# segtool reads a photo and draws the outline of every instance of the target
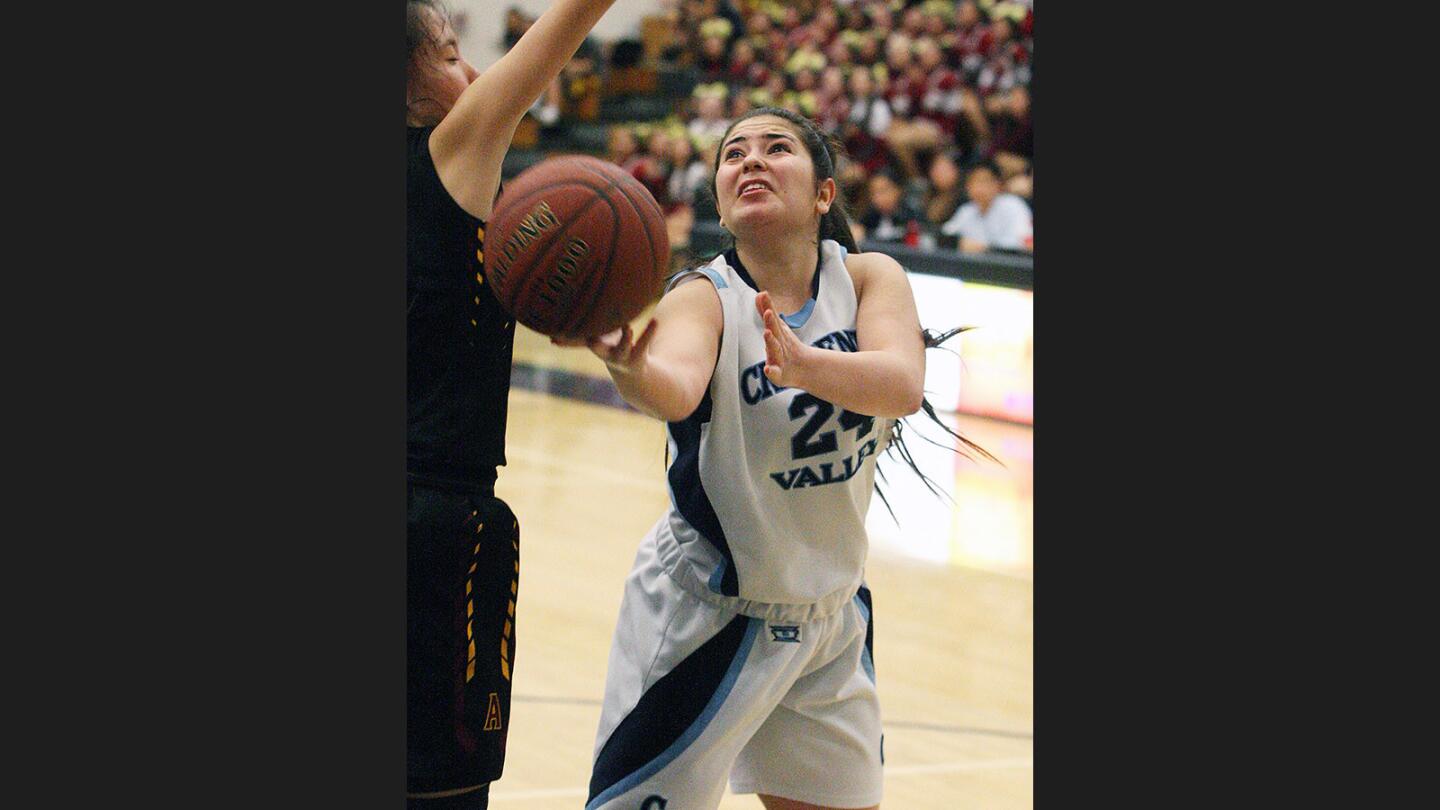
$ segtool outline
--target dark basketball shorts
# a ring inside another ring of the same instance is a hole
[[[410,806],[430,809],[486,807],[487,785],[502,774],[509,723],[512,672],[515,660],[515,612],[519,569],[518,524],[508,505],[491,494],[461,493],[432,488],[411,482],[408,486],[407,580],[407,792]]]

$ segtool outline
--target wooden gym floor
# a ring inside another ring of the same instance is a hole
[[[874,656],[885,734],[885,808],[900,810],[1008,809],[1033,807],[1033,563],[1032,428],[962,416],[952,423],[1000,458],[1006,466],[966,460],[913,439],[909,442],[929,476],[954,498],[954,504],[936,498],[907,470],[882,458],[890,484],[885,490],[901,521],[898,528],[877,496],[872,502],[869,524],[873,539],[866,577],[874,596]],[[611,637],[624,583],[640,539],[668,505],[664,479],[665,432],[659,422],[612,404],[614,395],[601,362],[585,350],[555,348],[547,339],[517,325],[514,384],[510,396],[507,457],[496,491],[520,517],[522,566],[517,613],[517,650],[506,770],[490,791],[495,810],[574,810],[583,807]],[[725,810],[762,807],[756,797],[727,792],[720,806]]]

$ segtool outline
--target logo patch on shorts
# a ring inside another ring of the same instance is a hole
[[[488,707],[485,723],[483,728],[485,731],[500,730],[503,728],[503,723],[498,695],[496,692],[490,692]]]
[[[645,799],[642,804],[640,810],[665,810],[668,803],[666,799],[658,795],[652,794]]]
[[[775,641],[800,643],[800,630],[799,626],[790,625],[786,626],[776,625],[770,625],[769,628]]]

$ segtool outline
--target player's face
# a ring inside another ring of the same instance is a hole
[[[428,17],[432,38],[417,49],[415,68],[412,73],[407,93],[411,102],[409,106],[412,115],[429,123],[437,122],[452,109],[462,93],[479,74],[477,70],[460,55],[457,35],[448,22],[431,13]]]
[[[834,194],[834,180],[826,180],[817,191],[812,158],[795,126],[777,116],[761,115],[743,121],[732,128],[721,147],[716,174],[716,192],[721,219],[732,232],[738,235],[752,226],[781,223],[796,228],[800,233],[813,232],[817,217],[827,209]]]

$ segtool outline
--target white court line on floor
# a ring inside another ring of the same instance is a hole
[[[885,771],[886,777],[916,774],[997,769],[1033,768],[1033,758],[1015,758],[905,766],[886,766]],[[586,798],[588,791],[582,788],[552,788],[511,791],[497,791],[490,794],[490,801],[516,801],[532,799],[573,797]]]
[[[1033,768],[1033,758],[1016,758],[1014,759],[1000,759],[964,762],[940,763],[924,765],[900,766],[885,766],[885,776],[889,776],[960,771],[1020,768]]]

